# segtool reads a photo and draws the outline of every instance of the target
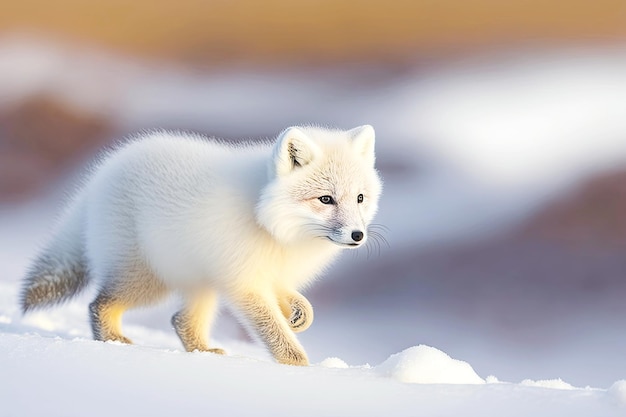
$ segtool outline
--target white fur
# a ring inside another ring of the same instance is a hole
[[[229,294],[241,287],[269,290],[277,286],[295,290],[302,288],[333,259],[340,247],[306,229],[309,223],[327,225],[329,213],[315,213],[302,199],[332,194],[340,201],[338,218],[342,241],[348,241],[346,235],[354,229],[365,230],[376,210],[381,185],[372,165],[366,164],[350,146],[349,133],[301,127],[324,153],[308,165],[272,178],[267,175],[276,164],[283,164],[268,146],[233,147],[181,134],[153,133],[127,144],[110,155],[99,167],[84,191],[87,258],[96,276],[106,276],[111,265],[122,265],[129,254],[142,255],[160,279],[171,289],[209,286]],[[369,206],[356,204],[356,196],[360,193],[368,194]],[[314,200],[311,204],[326,208]]]

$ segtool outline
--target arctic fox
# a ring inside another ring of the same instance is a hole
[[[367,125],[346,131],[307,127],[291,127],[281,133],[275,143],[231,145],[189,134],[161,132],[148,133],[129,141],[110,152],[92,169],[83,186],[68,206],[51,240],[35,260],[24,281],[21,297],[22,312],[59,303],[76,295],[92,281],[99,286],[98,294],[88,308],[94,340],[132,342],[121,333],[121,316],[129,308],[155,303],[174,290],[182,295],[185,304],[172,318],[172,324],[185,349],[223,353],[222,349],[210,347],[207,334],[216,310],[218,293],[230,304],[251,333],[261,339],[279,364],[308,365],[307,356],[294,334],[309,327],[313,319],[313,310],[308,300],[298,292],[318,276],[342,248],[358,248],[368,240],[368,228],[376,212],[382,185],[375,167],[375,129]]]

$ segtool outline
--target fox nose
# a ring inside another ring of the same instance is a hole
[[[356,242],[358,242],[362,240],[364,235],[363,232],[356,230],[358,231],[353,231],[351,234],[352,239]]]

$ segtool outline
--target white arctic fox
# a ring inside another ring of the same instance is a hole
[[[307,127],[291,127],[282,132],[274,144],[231,146],[196,136],[163,132],[150,133],[125,143],[107,155],[95,168],[67,209],[52,239],[35,260],[26,277],[21,295],[23,312],[65,301],[78,293],[92,280],[99,286],[98,295],[88,308],[95,340],[130,342],[121,332],[121,316],[126,309],[157,302],[173,290],[183,295],[185,305],[172,317],[172,323],[185,349],[225,353],[220,349],[209,347],[207,331],[215,314],[218,294],[224,297],[251,331],[262,340],[279,363],[308,365],[307,356],[293,333],[307,329],[314,318],[310,302],[298,292],[315,278],[343,248],[357,248],[368,239],[368,228],[377,210],[381,182],[375,169],[374,130],[370,125],[346,131]]]

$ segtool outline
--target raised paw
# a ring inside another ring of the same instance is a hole
[[[301,328],[305,326],[307,322],[306,316],[302,309],[297,305],[292,305],[292,311],[291,315],[289,319],[289,324],[292,330],[296,331]]]
[[[313,309],[309,302],[304,297],[300,296],[301,297],[293,297],[290,301],[291,314],[288,319],[288,323],[291,329],[295,332],[301,332],[307,329],[313,323]]]

